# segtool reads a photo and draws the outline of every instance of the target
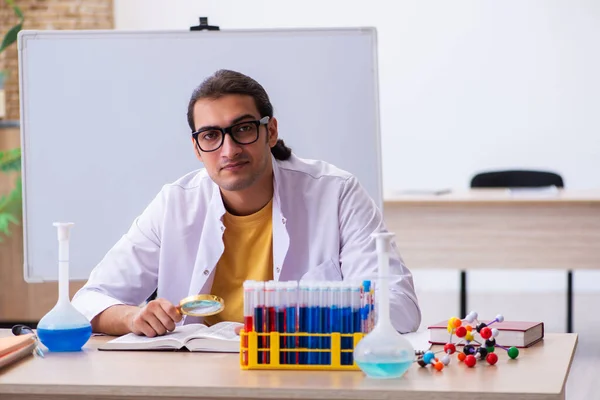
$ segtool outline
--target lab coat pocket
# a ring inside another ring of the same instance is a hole
[[[301,280],[318,281],[342,281],[343,278],[341,273],[341,269],[338,262],[337,264],[333,259],[329,259],[315,267],[311,267],[302,277]]]

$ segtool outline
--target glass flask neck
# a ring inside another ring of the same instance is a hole
[[[59,257],[58,261],[59,267],[59,276],[58,299],[58,303],[70,303],[69,294],[69,242],[60,240],[59,243]]]
[[[376,321],[376,326],[381,324],[384,327],[392,327],[390,316],[389,283],[389,254],[391,246],[391,241],[394,236],[392,233],[378,233],[373,235],[376,240],[376,248],[378,260],[378,278],[376,284],[377,323]]]

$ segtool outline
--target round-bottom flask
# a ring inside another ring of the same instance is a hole
[[[390,233],[377,233],[373,235],[376,239],[379,268],[377,282],[378,290],[376,299],[377,309],[377,320],[374,329],[359,342],[354,351],[354,359],[361,370],[370,378],[398,378],[404,375],[414,361],[414,349],[410,342],[395,330],[391,324],[389,302],[389,254],[391,241],[394,235]]]

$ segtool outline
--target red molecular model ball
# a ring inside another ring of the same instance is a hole
[[[465,336],[467,332],[467,329],[463,326],[461,326],[456,329],[455,333],[457,337],[461,338]]]
[[[481,329],[480,334],[480,335],[482,338],[487,340],[488,339],[492,336],[492,332],[490,328],[486,327],[485,327]]]
[[[449,343],[444,346],[444,353],[449,354],[454,354],[456,350],[455,344]]]
[[[468,355],[468,357],[467,355],[464,361],[465,363],[468,367],[472,367],[475,366],[476,362],[476,358],[472,355]]]
[[[486,360],[490,365],[494,365],[498,360],[498,356],[494,353],[489,353],[486,358]]]

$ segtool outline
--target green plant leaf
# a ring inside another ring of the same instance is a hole
[[[21,151],[19,147],[15,149],[9,150],[4,152],[0,151],[0,171],[4,172],[15,171],[21,171]]]
[[[1,232],[8,236],[10,233],[8,229],[9,222],[9,218],[8,218],[10,214],[4,213],[5,214],[0,214],[0,232]]]
[[[20,8],[16,6],[13,6],[13,9],[15,13],[20,20],[21,24],[23,22],[24,18],[24,16]]]
[[[4,217],[6,217],[6,214],[0,214],[0,233],[3,235],[0,235],[0,240],[2,237],[3,236],[9,236],[10,234],[9,230],[8,229],[8,220]]]
[[[8,31],[3,40],[1,45],[0,46],[0,53],[5,50],[8,46],[12,45],[17,39],[17,36],[19,32],[22,28],[22,23],[19,23],[19,24],[13,27]]]
[[[0,196],[0,242],[2,242],[2,233],[7,236],[10,235],[10,224],[18,225],[20,224],[20,220],[22,213],[22,182],[21,177],[18,177],[16,181],[15,187],[8,195]]]

